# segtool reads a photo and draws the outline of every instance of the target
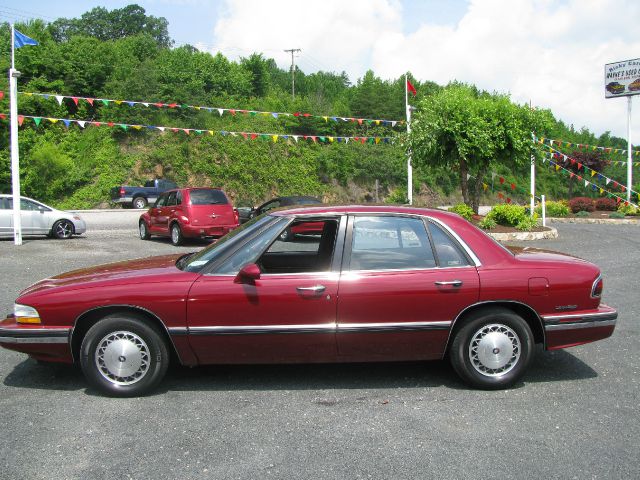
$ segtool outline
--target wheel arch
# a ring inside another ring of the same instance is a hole
[[[141,318],[149,324],[157,327],[160,334],[166,342],[170,353],[170,360],[174,360],[183,365],[183,363],[171,336],[165,324],[157,315],[146,309],[138,306],[128,305],[111,305],[94,308],[83,313],[77,318],[72,329],[70,342],[71,352],[75,363],[80,359],[80,350],[83,340],[90,328],[104,318],[109,315],[120,313],[127,314],[135,314],[136,317]]]
[[[540,343],[546,346],[546,342],[543,323],[541,318],[533,308],[521,302],[505,300],[497,300],[493,301],[484,301],[466,307],[454,320],[448,336],[444,357],[448,354],[451,344],[456,333],[465,323],[470,318],[475,314],[492,309],[497,307],[507,309],[518,315],[526,321],[532,331],[534,339],[534,343]]]

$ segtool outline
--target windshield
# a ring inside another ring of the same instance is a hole
[[[264,215],[253,219],[227,234],[214,243],[195,254],[180,258],[176,264],[179,269],[191,272],[198,272],[208,263],[213,260],[220,258],[241,243],[255,232],[270,224],[279,220],[278,217]]]

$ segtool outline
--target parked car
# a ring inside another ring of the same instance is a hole
[[[142,240],[147,240],[153,235],[169,237],[174,245],[179,245],[183,243],[184,238],[215,238],[223,236],[238,226],[238,214],[231,204],[223,191],[215,188],[185,188],[165,192],[161,194],[156,202],[146,213],[142,214],[139,220],[139,235]]]
[[[160,383],[172,358],[185,365],[319,362],[415,361],[448,358],[461,378],[471,386],[488,389],[506,388],[521,380],[533,356],[536,342],[549,351],[608,338],[615,329],[617,310],[601,303],[603,280],[597,265],[567,255],[527,248],[506,249],[457,214],[437,210],[388,206],[332,207],[324,206],[282,210],[257,217],[199,252],[131,260],[74,271],[43,280],[25,289],[15,301],[14,313],[0,323],[0,345],[45,360],[80,364],[88,381],[105,394],[120,396],[142,395]],[[321,235],[279,239],[285,229],[311,221],[324,223]]]
[[[286,196],[284,197],[276,197],[264,203],[257,207],[249,209],[245,208],[239,209],[240,215],[240,223],[243,223],[255,217],[274,209],[288,206],[303,205],[322,204],[321,200],[312,196]]]
[[[59,210],[27,197],[21,197],[20,204],[20,211],[22,236],[44,235],[59,239],[66,239],[85,233],[86,229],[85,221],[77,214]],[[0,197],[0,238],[14,237],[13,211],[13,195],[3,194]]]
[[[144,187],[136,186],[120,186],[111,188],[111,198],[113,202],[120,204],[126,208],[145,209],[147,205],[152,204],[156,201],[160,193],[168,190],[177,188],[177,186],[173,181],[162,179],[156,179],[145,182]]]
[[[625,89],[625,86],[617,82],[611,82],[605,86],[606,90],[610,92],[612,94],[619,94],[624,93]]]

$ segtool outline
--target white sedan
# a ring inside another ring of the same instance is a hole
[[[25,197],[21,197],[21,214],[22,234],[26,236],[37,235],[44,235],[60,239],[67,239],[86,232],[86,222],[78,215],[74,213],[58,210],[32,199]],[[0,238],[13,237],[13,200],[12,195],[2,194],[0,198]]]

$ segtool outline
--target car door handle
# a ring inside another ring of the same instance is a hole
[[[297,287],[296,290],[301,293],[313,293],[317,294],[322,293],[325,291],[326,287],[322,285],[315,285],[317,286],[307,287]]]
[[[463,282],[460,280],[454,280],[452,281],[437,281],[433,283],[438,286],[448,286],[459,287],[463,285]]]

